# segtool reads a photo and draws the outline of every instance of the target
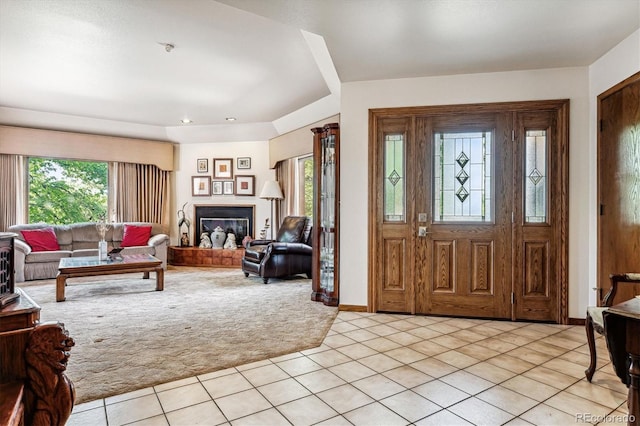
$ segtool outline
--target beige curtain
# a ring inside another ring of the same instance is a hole
[[[277,162],[275,169],[276,171],[276,179],[280,184],[284,196],[284,200],[279,200],[276,204],[276,216],[275,220],[277,224],[281,223],[284,217],[297,214],[296,203],[296,194],[297,190],[296,183],[296,177],[297,158],[292,158]]]
[[[0,230],[5,231],[12,225],[26,223],[27,219],[26,204],[25,200],[27,187],[26,183],[25,166],[25,157],[20,155],[4,154],[0,154]]]
[[[110,204],[109,208],[112,213],[112,220],[119,222],[134,221],[157,223],[169,225],[170,173],[153,165],[112,162],[110,166]]]

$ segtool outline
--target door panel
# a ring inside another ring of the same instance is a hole
[[[598,188],[600,205],[599,228],[598,276],[599,300],[610,287],[609,275],[615,273],[640,272],[640,72],[607,93],[599,96],[599,109],[600,127],[598,149]],[[619,287],[613,304],[627,300],[640,293],[640,285],[623,284]]]

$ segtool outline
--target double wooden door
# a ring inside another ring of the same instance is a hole
[[[371,171],[370,258],[370,304],[374,311],[400,312],[477,317],[559,321],[562,317],[561,293],[566,291],[566,233],[567,135],[568,101],[548,101],[520,103],[374,110],[370,113],[372,167]]]

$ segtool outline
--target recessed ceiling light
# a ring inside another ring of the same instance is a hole
[[[181,120],[181,123],[184,124],[189,124],[193,123],[193,121],[187,118],[185,118]]]
[[[228,117],[224,119],[227,121],[236,121],[236,118],[234,117]]]

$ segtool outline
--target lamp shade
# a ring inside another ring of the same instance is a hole
[[[284,197],[279,184],[277,181],[270,180],[265,182],[259,197],[260,199],[276,200],[283,199]]]

